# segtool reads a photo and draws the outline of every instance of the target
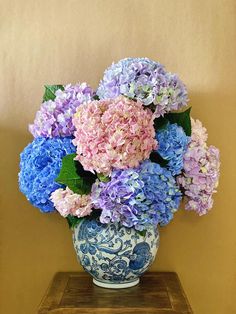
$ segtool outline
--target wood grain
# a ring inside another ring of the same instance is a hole
[[[85,273],[65,273],[61,272],[56,274],[39,308],[38,314],[77,314],[82,313],[87,314],[91,313],[102,314],[114,313],[115,314],[134,314],[138,313],[147,314],[189,314],[193,313],[179,281],[177,274],[172,272],[168,272],[146,273],[141,279],[140,284],[132,288],[117,290],[101,288],[93,285],[91,277]]]

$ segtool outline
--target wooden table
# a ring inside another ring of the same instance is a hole
[[[101,288],[93,285],[91,277],[85,273],[75,273],[61,272],[56,274],[40,306],[38,313],[43,314],[49,313],[52,314],[88,314],[92,313],[101,314],[106,314],[110,313],[115,314],[173,314],[188,314],[193,313],[188,302],[176,273],[170,272],[165,272],[147,273],[141,277],[140,284],[131,288],[117,290]]]

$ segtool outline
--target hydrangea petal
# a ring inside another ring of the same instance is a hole
[[[164,225],[168,224],[173,217],[173,213],[177,210],[182,196],[174,178],[168,170],[149,160],[146,160],[137,168],[122,170],[114,170],[111,175],[111,181],[106,183],[97,181],[93,185],[91,195],[92,203],[95,208],[102,210],[100,220],[103,223],[118,222],[127,227],[133,227],[138,230],[143,230],[151,226],[159,224]]]
[[[183,161],[184,153],[186,152],[188,143],[189,142],[189,138],[185,133],[182,127],[176,124],[172,124],[168,123],[166,127],[157,131],[156,138],[159,144],[158,152],[164,159],[169,161],[167,167],[171,172],[174,175],[180,174],[183,168]]]
[[[50,196],[52,192],[61,187],[61,185],[55,182],[55,180],[59,173],[62,165],[62,160],[64,156],[75,152],[75,147],[73,146],[71,138],[47,138],[37,137],[34,141],[27,146],[20,155],[19,187],[21,191],[34,206],[39,208],[43,212],[49,212],[54,211],[54,206],[50,199]]]
[[[156,118],[157,117],[161,116],[170,111],[179,109],[186,105],[188,100],[186,88],[177,75],[166,71],[163,65],[147,58],[125,58],[116,63],[114,63],[106,70],[97,90],[97,95],[102,99],[115,98],[121,94],[133,99],[141,101],[146,106],[152,105],[154,108]]]
[[[113,168],[124,169],[131,167],[137,167],[140,162],[148,158],[152,150],[157,148],[157,142],[155,139],[155,132],[153,124],[153,115],[149,109],[145,110],[140,102],[136,102],[122,96],[112,100],[96,101],[82,105],[78,108],[72,123],[76,126],[74,143],[77,147],[77,155],[76,159],[80,161],[85,170],[101,173],[109,175]]]
[[[65,190],[61,188],[56,190],[52,193],[50,198],[52,201],[56,209],[63,217],[67,217],[69,215],[75,216],[79,218],[86,216],[91,214],[92,210],[90,195],[81,195],[77,194],[72,191],[67,187]]]
[[[192,133],[191,140],[188,146],[188,148],[184,156],[184,171],[177,179],[178,184],[184,191],[187,200],[185,208],[188,210],[193,210],[200,215],[206,214],[213,206],[213,201],[212,197],[215,192],[218,185],[220,168],[219,151],[216,147],[212,146],[208,147],[206,143],[207,137],[206,129],[202,125],[200,121],[192,119],[191,121],[192,127]]]
[[[94,93],[92,89],[85,83],[79,84],[73,85],[69,84],[65,86],[64,90],[60,90],[60,89],[56,91],[56,97],[54,101],[50,100],[42,103],[40,110],[37,113],[33,124],[29,125],[29,130],[34,137],[65,137],[72,136],[75,129],[72,123],[72,117],[76,111],[77,107],[84,103],[91,101],[93,97]]]

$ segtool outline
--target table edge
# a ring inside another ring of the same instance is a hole
[[[55,314],[60,313],[62,314],[66,312],[66,308],[60,308],[56,307],[59,305],[68,282],[69,278],[73,276],[84,278],[87,277],[91,277],[90,275],[84,272],[79,272],[73,271],[71,272],[58,272],[54,275],[46,292],[42,300],[39,305],[38,310],[38,314],[44,314],[48,313]],[[147,272],[141,277],[148,277],[159,276],[169,278],[176,280],[180,288],[180,294],[184,299],[187,306],[187,311],[179,312],[178,307],[171,310],[166,310],[165,313],[168,314],[193,314],[192,310],[182,286],[179,278],[176,272],[168,271],[160,271],[156,272]],[[108,312],[109,308],[104,309],[100,308],[95,310],[97,314]],[[112,312],[115,314],[122,313],[121,309],[117,308],[112,308]],[[139,308],[130,309],[130,313],[134,312],[138,313],[142,313]],[[80,313],[75,309],[70,308],[70,313]],[[171,297],[174,304],[175,304],[175,300],[179,299],[176,295],[176,298]],[[162,314],[163,310],[161,310],[162,312],[155,310],[157,314],[159,313]],[[89,307],[85,309],[89,312]],[[170,288],[168,292],[172,292]],[[150,306],[150,312],[152,309]]]

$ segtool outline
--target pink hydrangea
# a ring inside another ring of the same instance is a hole
[[[192,132],[191,141],[188,146],[188,149],[184,156],[184,169],[183,174],[177,177],[177,181],[183,190],[187,200],[185,209],[190,210],[194,210],[200,215],[206,214],[213,206],[213,201],[212,196],[215,192],[218,184],[220,163],[219,158],[219,151],[216,147],[212,146],[207,147],[206,141],[207,137],[206,129],[202,125],[200,121],[194,121],[192,118]]]
[[[97,101],[93,101],[87,104],[83,104],[78,108],[73,120],[76,130],[74,134],[75,138],[72,143],[77,147],[77,155],[76,159],[83,165],[84,169],[93,172],[102,173],[108,175],[111,173],[112,168],[125,169],[131,167],[137,167],[140,162],[148,158],[152,150],[157,148],[157,142],[155,139],[155,132],[153,124],[153,117],[152,112],[148,109],[144,109],[141,103],[129,99],[123,96],[113,99]]]
[[[90,195],[81,195],[77,194],[72,191],[71,191],[67,186],[65,190],[61,188],[56,190],[52,193],[50,198],[54,204],[54,205],[56,209],[63,217],[67,217],[69,214],[73,216],[82,217],[89,215],[92,211],[92,207],[91,202]]]
[[[202,125],[201,121],[197,120],[194,120],[192,117],[191,120],[191,124],[192,130],[191,141],[190,145],[192,146],[204,145],[205,147],[208,136],[206,128]]]

